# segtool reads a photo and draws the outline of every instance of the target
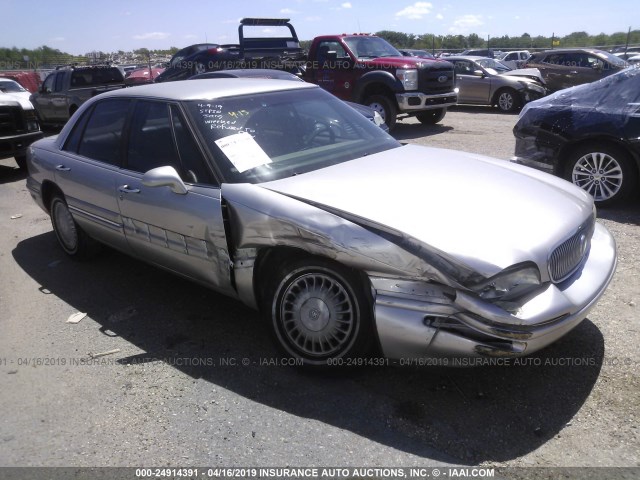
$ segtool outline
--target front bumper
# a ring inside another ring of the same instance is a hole
[[[525,131],[521,129],[514,127],[514,135],[516,140],[514,156],[510,160],[511,162],[537,169],[548,173],[557,175],[561,172],[557,161],[559,148],[558,142],[552,142],[548,140],[556,138],[542,131],[538,132]]]
[[[614,274],[616,263],[616,248],[614,239],[604,226],[596,224],[589,252],[581,268],[568,279],[559,284],[550,284],[541,292],[521,305],[514,315],[493,304],[461,291],[451,292],[433,285],[371,277],[375,295],[375,320],[383,355],[394,360],[407,360],[427,358],[510,357],[528,355],[553,343],[579,324],[588,314],[604,292]]]
[[[446,94],[429,95],[419,92],[396,94],[396,98],[400,111],[404,113],[409,112],[414,112],[433,109],[444,108],[455,105],[457,102],[457,94],[454,92],[444,93]]]
[[[43,138],[43,131],[36,131],[34,132],[0,137],[0,158],[6,158],[26,155],[26,151],[29,145],[30,145],[37,140]]]

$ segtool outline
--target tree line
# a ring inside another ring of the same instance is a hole
[[[163,50],[151,50],[142,48],[127,52],[121,50],[114,52],[91,51],[83,55],[74,55],[46,46],[42,46],[35,49],[29,49],[13,47],[9,48],[0,47],[0,70],[50,68],[60,65],[94,63],[100,63],[118,61],[118,62],[134,60],[142,64],[155,57],[170,57],[179,50],[176,46]]]
[[[590,35],[586,32],[575,32],[561,37],[535,36],[525,33],[519,36],[513,36],[489,37],[483,38],[474,33],[466,36],[460,35],[453,35],[439,36],[431,34],[417,35],[385,30],[375,33],[399,48],[434,49],[438,51],[447,50],[462,50],[472,48],[489,48],[506,50],[521,49],[542,49],[584,47],[599,47],[603,49],[607,49],[617,46],[624,46],[627,41],[627,32],[618,32],[611,34]],[[640,44],[640,30],[632,30],[629,35],[629,44]]]
[[[580,47],[595,47],[606,49],[625,45],[628,41],[630,45],[640,45],[640,30],[632,30],[629,34],[625,32],[618,32],[611,34],[590,35],[586,32],[575,32],[561,37],[535,36],[525,33],[519,36],[507,36],[483,38],[474,33],[467,35],[449,35],[441,36],[430,34],[410,34],[394,31],[384,30],[375,33],[398,48],[410,48],[440,51],[458,51],[470,48],[490,48],[506,50],[513,49],[542,49]],[[42,46],[34,49],[0,47],[0,70],[15,69],[31,69],[52,67],[65,64],[95,62],[133,60],[144,63],[155,57],[169,57],[178,51],[178,46],[163,50],[151,50],[144,48],[137,49],[132,52],[90,52],[84,55],[74,55],[46,46]],[[301,42],[301,46],[308,49],[311,44],[310,40]]]
[[[584,47],[599,47],[606,50],[618,46],[624,46],[627,41],[627,32],[618,32],[611,34],[602,33],[597,35],[590,35],[586,32],[574,32],[563,37],[533,36],[525,32],[521,36],[481,37],[477,34],[473,33],[469,35],[448,35],[442,36],[431,34],[409,34],[395,31],[384,30],[375,33],[390,43],[398,48],[407,48],[442,51],[452,50],[453,51],[474,48],[489,48],[506,50],[525,49],[542,49]],[[629,35],[629,45],[640,44],[640,30],[632,30]],[[305,41],[300,44],[305,48],[310,47],[311,41]]]

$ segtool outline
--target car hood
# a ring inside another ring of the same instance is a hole
[[[341,164],[289,178],[261,184],[265,188],[308,202],[366,226],[378,226],[400,232],[449,254],[485,276],[492,276],[508,266],[527,261],[537,262],[544,276],[550,251],[575,232],[593,210],[592,200],[585,192],[565,181],[538,171],[504,161],[457,151],[408,145]]]
[[[527,68],[523,69],[517,69],[506,72],[499,74],[502,76],[506,76],[523,77],[523,79],[527,80],[535,81],[545,85],[543,78],[539,69],[535,68]]]
[[[415,57],[399,56],[397,57],[381,57],[370,59],[360,58],[358,59],[359,63],[372,67],[393,68],[404,68],[408,67],[441,69],[442,68],[453,68],[446,60],[440,59],[430,59]]]
[[[10,93],[0,92],[0,104],[8,104],[12,102],[16,102],[25,110],[32,110],[33,106],[29,99],[31,94],[28,92],[20,92]]]

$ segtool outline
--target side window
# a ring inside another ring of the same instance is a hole
[[[164,102],[138,101],[135,107],[130,128],[129,141],[127,152],[127,169],[143,173],[154,168],[162,166],[172,166],[179,172],[180,167],[172,134],[169,113],[169,106]]]
[[[80,155],[114,165],[119,165],[121,160],[121,147],[122,133],[129,108],[130,100],[108,100],[97,103],[87,123],[78,151]]]
[[[79,71],[77,70],[72,73],[71,80],[71,88],[80,88],[90,86],[92,82],[92,76],[90,71],[84,70]]]
[[[517,53],[511,53],[506,56],[505,60],[509,61],[513,60],[517,60]]]
[[[605,62],[601,59],[595,56],[589,55],[587,57],[587,65],[584,65],[591,68],[596,69],[602,70],[605,66]]]
[[[564,55],[560,54],[552,54],[548,56],[547,57],[547,58],[543,60],[543,63],[546,63],[556,65],[563,65],[565,60]]]
[[[48,75],[43,83],[42,90],[47,93],[49,93],[53,92],[54,84],[56,75],[57,74],[53,73],[49,75]]]
[[[64,85],[65,72],[58,72],[56,75],[54,91],[59,92],[63,91]]]
[[[317,59],[321,66],[329,59],[328,55],[330,51],[336,53],[336,59],[345,59],[349,57],[343,47],[338,42],[332,41],[326,41],[319,44],[318,49]]]
[[[455,73],[459,75],[461,74],[464,75],[472,75],[473,73],[473,69],[470,62],[459,60],[455,62]]]
[[[185,122],[175,106],[171,106],[172,120],[181,166],[181,176],[184,181],[189,183],[204,184],[218,184],[214,180],[195,140],[187,127]]]
[[[83,133],[88,120],[91,114],[89,109],[82,116],[76,123],[72,131],[66,141],[64,147],[63,145],[63,150],[75,153],[78,153],[78,150]]]

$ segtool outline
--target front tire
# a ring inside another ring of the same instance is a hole
[[[87,235],[75,221],[72,216],[64,197],[60,195],[56,195],[51,199],[49,211],[53,229],[57,238],[58,242],[67,255],[75,259],[87,259],[92,257],[100,250],[100,245],[94,240]]]
[[[303,361],[305,366],[324,366],[336,364],[337,359],[352,358],[369,353],[373,340],[373,333],[371,305],[364,292],[361,281],[350,271],[338,264],[317,258],[304,258],[283,266],[273,280],[273,288],[268,300],[271,325],[276,342],[284,354]]]
[[[397,120],[397,108],[392,100],[383,95],[372,95],[365,100],[363,104],[378,112],[382,117],[390,132],[395,127]]]
[[[441,121],[444,117],[446,113],[446,108],[437,109],[429,110],[420,113],[415,116],[422,124],[427,125],[432,125],[437,123]]]
[[[586,144],[576,149],[571,153],[565,169],[565,179],[591,194],[598,206],[609,206],[628,198],[635,190],[638,183],[638,174],[628,154],[621,148],[611,145]]]
[[[505,113],[511,113],[517,111],[520,107],[520,99],[516,91],[510,88],[505,89],[501,90],[497,93],[495,102],[499,110]]]

